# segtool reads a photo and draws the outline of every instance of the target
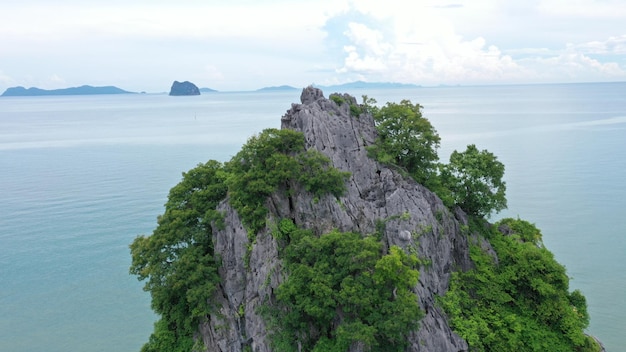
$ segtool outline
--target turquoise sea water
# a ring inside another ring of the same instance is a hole
[[[0,98],[0,351],[137,351],[149,336],[155,316],[150,309],[149,295],[141,290],[142,284],[127,273],[130,262],[128,244],[139,234],[150,234],[156,223],[156,216],[162,212],[167,193],[181,178],[181,173],[208,159],[228,160],[251,135],[269,127],[280,127],[280,118],[293,102],[299,102],[299,91],[272,93],[220,93],[191,97],[171,97],[164,95],[83,96]],[[493,217],[517,216],[535,223],[543,232],[545,244],[568,269],[572,288],[580,288],[587,298],[591,317],[589,332],[599,337],[610,351],[620,351],[626,326],[626,259],[626,95],[626,83],[430,88],[370,91],[349,91],[360,100],[362,93],[383,102],[407,98],[424,105],[424,112],[442,137],[440,156],[444,161],[452,150],[474,143],[495,153],[506,166],[509,209]]]

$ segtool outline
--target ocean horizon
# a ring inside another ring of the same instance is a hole
[[[138,351],[148,339],[157,318],[150,308],[150,295],[142,290],[143,284],[129,274],[130,254],[128,246],[136,236],[151,234],[171,188],[181,180],[181,173],[209,160],[228,161],[250,137],[266,128],[280,128],[280,117],[299,99],[301,90],[282,91],[218,92],[191,97],[173,97],[157,94],[14,97],[0,97],[0,237],[0,351]],[[382,103],[407,99],[424,106],[423,112],[441,136],[440,160],[446,161],[453,150],[464,150],[468,143],[493,152],[506,167],[508,209],[491,217],[492,222],[504,217],[518,217],[536,224],[542,231],[544,243],[571,276],[570,289],[580,289],[587,299],[591,321],[588,332],[601,340],[609,352],[620,350],[626,325],[626,304],[620,296],[626,291],[626,236],[626,184],[626,115],[625,82],[602,83],[434,87],[379,89],[349,88],[345,91],[360,100],[363,94]],[[335,91],[323,90],[326,97]]]

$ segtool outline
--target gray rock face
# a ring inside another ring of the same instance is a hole
[[[334,166],[342,170],[351,172],[345,195],[338,200],[329,195],[314,202],[313,196],[296,184],[292,185],[293,193],[277,192],[268,199],[267,205],[272,219],[291,218],[300,227],[311,229],[320,235],[333,229],[371,234],[375,232],[377,220],[387,221],[383,238],[387,246],[396,245],[408,251],[417,251],[419,257],[429,264],[422,266],[418,283],[414,289],[425,315],[409,337],[409,351],[468,351],[467,343],[451,330],[446,315],[437,307],[436,297],[446,293],[452,270],[471,268],[468,237],[461,233],[461,226],[467,224],[467,217],[460,211],[451,213],[435,195],[422,186],[368,157],[366,147],[374,142],[376,134],[373,118],[368,114],[355,117],[350,115],[349,103],[356,103],[353,97],[346,95],[341,96],[347,102],[340,105],[324,97],[321,90],[309,87],[302,91],[301,104],[293,104],[282,118],[282,128],[304,132],[307,148],[315,148],[330,158]],[[249,244],[246,231],[236,211],[225,201],[219,207],[226,215],[226,227],[221,230],[214,230],[213,236],[216,252],[221,256],[223,263],[220,272],[223,282],[216,294],[214,301],[219,309],[200,328],[200,337],[209,351],[238,352],[249,346],[252,351],[262,352],[271,351],[266,324],[257,312],[258,307],[273,297],[273,290],[283,281],[282,264],[278,257],[277,245],[268,230],[261,231],[253,244]],[[243,260],[250,245],[249,264]],[[362,350],[356,344],[352,351]]]
[[[199,88],[194,84],[188,81],[181,82],[177,81],[174,81],[170,90],[169,96],[188,96],[199,95],[201,94]]]

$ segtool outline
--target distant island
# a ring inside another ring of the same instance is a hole
[[[35,87],[27,88],[20,86],[7,88],[0,97],[23,96],[43,96],[66,95],[86,95],[109,94],[139,94],[136,92],[132,92],[124,90],[114,86],[101,86],[99,87],[87,85],[83,86],[48,90]],[[325,86],[313,84],[312,86],[325,90],[342,91],[358,89],[405,89],[420,88],[421,86],[413,84],[398,83],[392,82],[374,82],[356,81],[337,85],[331,85]],[[174,81],[169,92],[169,96],[188,96],[199,95],[203,93],[215,93],[220,91],[205,87],[199,88],[193,83],[189,81]],[[280,85],[278,86],[269,86],[254,90],[251,92],[285,92],[301,90],[301,88],[297,88],[289,85]],[[166,91],[152,94],[168,94]],[[140,94],[147,94],[145,91]]]
[[[193,96],[201,94],[199,89],[196,85],[191,82],[187,81],[182,82],[174,81],[171,88],[169,95],[172,96]]]
[[[279,86],[273,86],[261,88],[257,90],[257,92],[261,92],[280,91],[285,91],[300,90],[297,88],[292,86],[286,85],[283,85]]]
[[[27,89],[21,86],[7,88],[5,92],[0,96],[42,96],[65,95],[88,95],[111,94],[136,94],[133,92],[129,92],[113,86],[107,86],[97,87],[86,85],[83,86],[49,90],[32,87]]]

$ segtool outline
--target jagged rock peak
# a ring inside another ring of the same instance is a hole
[[[301,95],[300,99],[302,104],[308,104],[316,101],[320,99],[324,99],[324,96],[322,90],[318,88],[316,88],[312,86],[307,86],[309,87],[304,88],[301,94]]]
[[[413,288],[424,316],[409,336],[409,351],[468,351],[467,343],[451,330],[446,316],[436,304],[437,296],[445,294],[453,268],[470,268],[468,237],[461,233],[460,227],[468,222],[463,212],[451,213],[434,194],[413,180],[370,158],[366,147],[375,141],[377,133],[372,115],[364,112],[355,117],[349,106],[357,101],[349,95],[339,95],[344,99],[326,99],[320,89],[309,87],[302,90],[301,104],[293,104],[281,119],[281,127],[304,133],[306,147],[315,149],[328,156],[334,167],[351,173],[345,194],[338,199],[330,195],[317,198],[296,183],[292,184],[289,192],[275,192],[267,201],[270,219],[292,219],[298,227],[309,229],[320,235],[336,229],[343,232],[357,232],[365,235],[374,233],[380,220],[386,221],[382,240],[386,247],[395,246],[414,252],[429,265],[420,268],[419,283]],[[279,246],[267,228],[256,234],[255,242],[250,243],[247,232],[236,211],[225,200],[217,209],[224,214],[225,227],[212,229],[215,252],[223,260],[219,272],[222,282],[215,295],[218,314],[210,315],[200,329],[201,338],[209,351],[236,352],[247,350],[258,352],[272,352],[267,324],[258,312],[263,303],[275,301],[274,292],[285,278],[278,252]],[[360,351],[357,345],[349,352]]]

